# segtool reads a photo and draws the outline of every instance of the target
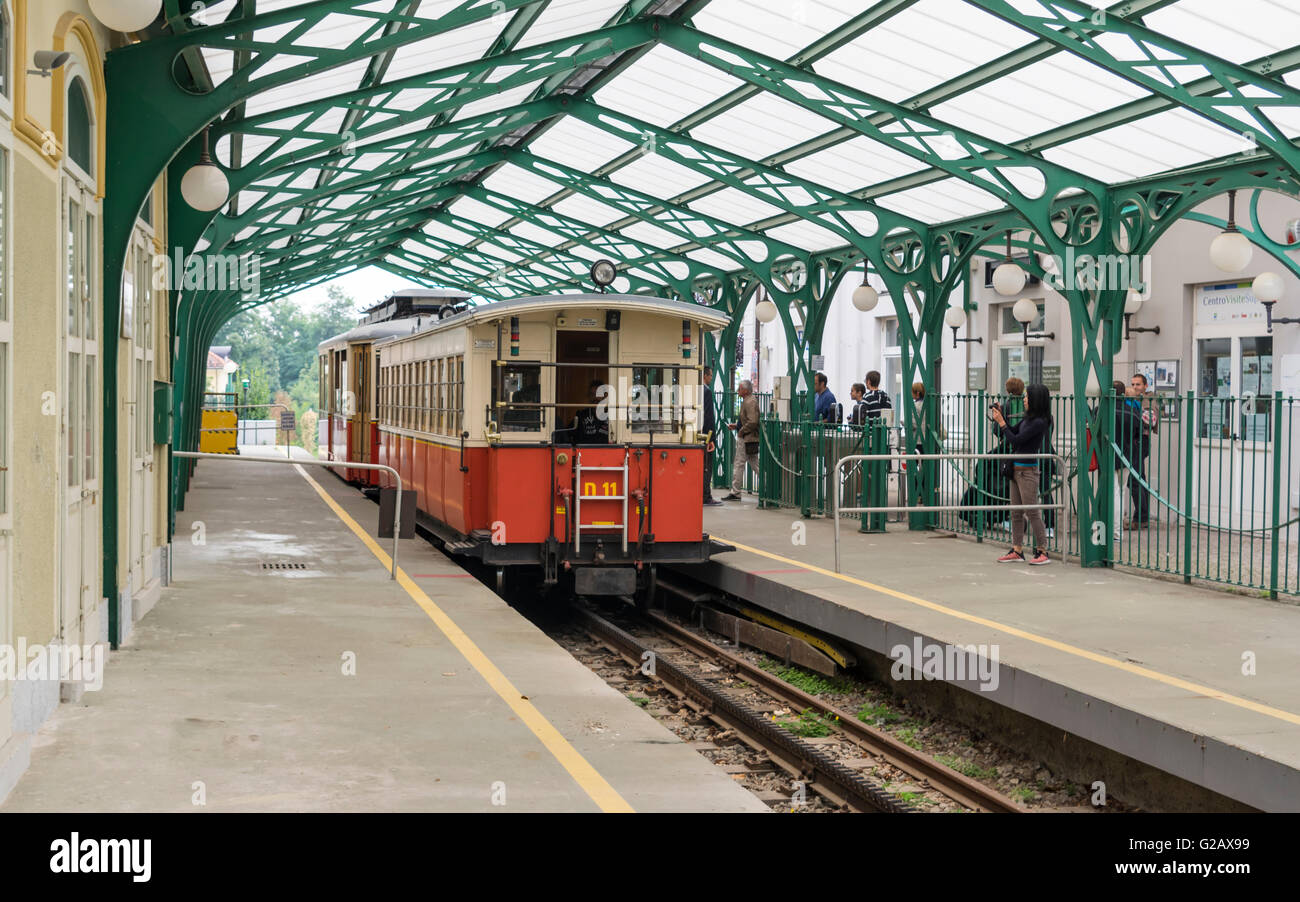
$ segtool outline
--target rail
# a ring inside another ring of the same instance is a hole
[[[259,457],[187,451],[172,451],[173,456],[191,459],[208,459],[254,463],[285,464],[386,471],[394,476],[397,486],[397,492],[394,516],[390,579],[396,580],[398,567],[398,545],[401,528],[401,509],[403,485],[401,477],[397,470],[385,465],[354,462],[350,461],[328,461],[271,457]]]
[[[863,514],[902,512],[925,512],[993,510],[1004,511],[1057,509],[1065,511],[1065,502],[1052,503],[980,505],[917,505],[909,506],[887,505],[865,507],[841,508],[839,504],[839,493],[834,491],[832,500],[834,529],[834,571],[840,573],[840,513]],[[1001,454],[892,452],[883,454],[849,455],[841,457],[836,463],[831,475],[838,481],[845,463],[850,461],[935,460],[977,459],[982,460],[1023,460],[1028,458],[1057,460],[1063,468],[1065,463],[1063,456],[1058,453],[1005,453]],[[1066,521],[1067,539],[1063,557],[1068,555],[1070,522],[1068,517],[1062,517]]]

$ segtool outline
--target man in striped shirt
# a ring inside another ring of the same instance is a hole
[[[866,391],[861,398],[857,399],[850,417],[850,422],[857,425],[865,425],[867,418],[880,418],[884,410],[892,410],[892,404],[888,394],[879,388],[881,376],[879,372],[874,370],[866,373]]]

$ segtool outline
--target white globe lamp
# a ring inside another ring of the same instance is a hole
[[[199,161],[186,172],[181,181],[181,192],[184,199],[192,208],[204,212],[212,212],[221,208],[228,201],[230,188],[229,181],[223,170],[211,158],[208,145],[208,130],[204,130],[203,150]]]
[[[1252,286],[1253,293],[1257,299],[1266,304],[1278,302],[1283,296],[1285,288],[1283,279],[1279,274],[1272,272],[1264,272],[1254,279]]]
[[[111,30],[124,33],[131,33],[143,30],[155,21],[162,9],[163,0],[89,0],[89,5],[92,12],[99,21]]]
[[[755,314],[758,321],[765,324],[770,323],[776,319],[778,314],[777,306],[769,299],[765,298],[759,301],[755,308]]]
[[[1028,298],[1022,298],[1015,303],[1012,310],[1013,317],[1024,326],[1027,327],[1038,315],[1038,306],[1034,301]]]
[[[1135,289],[1130,289],[1127,294],[1123,312],[1127,316],[1135,315],[1141,309],[1143,302],[1142,293]]]
[[[865,312],[869,312],[875,308],[879,301],[879,294],[874,288],[864,282],[855,288],[852,295],[852,301],[853,305],[858,311]]]
[[[1249,263],[1254,251],[1249,240],[1239,232],[1235,222],[1235,213],[1236,191],[1228,191],[1229,201],[1228,219],[1224,231],[1212,241],[1209,252],[1212,263],[1220,270],[1229,273],[1241,272]]]

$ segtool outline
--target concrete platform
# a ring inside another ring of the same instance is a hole
[[[372,536],[379,508],[322,468],[308,471],[329,502],[295,466],[202,461],[177,526],[172,583],[124,647],[110,656],[102,689],[61,707],[38,734],[28,769],[0,811],[674,811],[735,812],[767,810],[763,805],[421,539],[400,543],[401,582],[389,581],[386,554],[345,522]],[[263,562],[304,564],[306,568],[263,570]]]
[[[705,525],[711,535],[739,547],[706,565],[681,569],[794,620],[888,657],[895,646],[922,643],[998,646],[998,682],[945,678],[997,703],[1257,809],[1297,811],[1300,803],[1300,607],[1058,561],[1043,567],[994,563],[1006,546],[907,531],[904,524],[891,524],[887,535],[863,535],[852,520],[842,524],[842,574],[833,573],[833,531],[830,519],[799,521],[795,511],[760,510],[749,500],[706,509]],[[794,545],[796,521],[806,528],[806,545]]]

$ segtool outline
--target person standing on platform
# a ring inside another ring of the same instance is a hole
[[[892,411],[892,403],[888,393],[880,389],[881,374],[874,370],[867,373],[865,377],[865,392],[862,399],[865,406],[865,413],[868,418],[878,418],[883,417],[885,411]]]
[[[827,378],[824,373],[818,372],[814,377],[815,398],[814,421],[838,424],[840,422],[839,411],[835,396],[829,389],[827,383]]]
[[[851,389],[851,396],[853,403],[847,421],[849,425],[860,426],[865,425],[868,414],[867,404],[865,400],[866,388],[862,383],[854,383]]]
[[[713,375],[711,368],[705,367],[702,374],[703,387],[702,394],[703,415],[702,420],[702,433],[705,444],[703,492],[703,504],[711,506],[720,505],[722,502],[714,498],[712,492],[712,483],[715,445],[716,418],[712,385]]]
[[[1027,388],[1027,408],[1024,418],[1018,423],[1009,423],[998,404],[990,407],[990,416],[1011,443],[1014,453],[1021,454],[1043,453],[1050,445],[1052,421],[1050,395],[1045,385],[1033,384]],[[1013,547],[997,562],[1026,562],[1023,547],[1027,520],[1032,530],[1035,544],[1033,554],[1026,563],[1045,566],[1050,560],[1046,553],[1047,537],[1041,510],[1037,506],[1011,511]],[[1013,460],[1014,472],[1010,487],[1010,505],[1039,505],[1040,458],[1026,457]]]
[[[1148,528],[1150,516],[1150,494],[1138,479],[1146,479],[1148,458],[1151,452],[1152,434],[1158,432],[1158,418],[1153,410],[1144,407],[1142,400],[1148,389],[1148,383],[1144,374],[1136,373],[1132,377],[1126,391],[1125,403],[1142,421],[1140,441],[1133,443],[1136,456],[1132,458],[1133,471],[1129,479],[1129,487],[1132,504],[1132,519],[1125,525],[1130,529]]]
[[[757,399],[753,395],[752,383],[747,379],[739,384],[737,392],[741,400],[739,416],[735,423],[729,424],[729,428],[736,432],[732,488],[731,493],[723,498],[724,501],[741,501],[744,482],[745,468],[749,468],[757,480],[760,447],[759,422],[759,411]]]

